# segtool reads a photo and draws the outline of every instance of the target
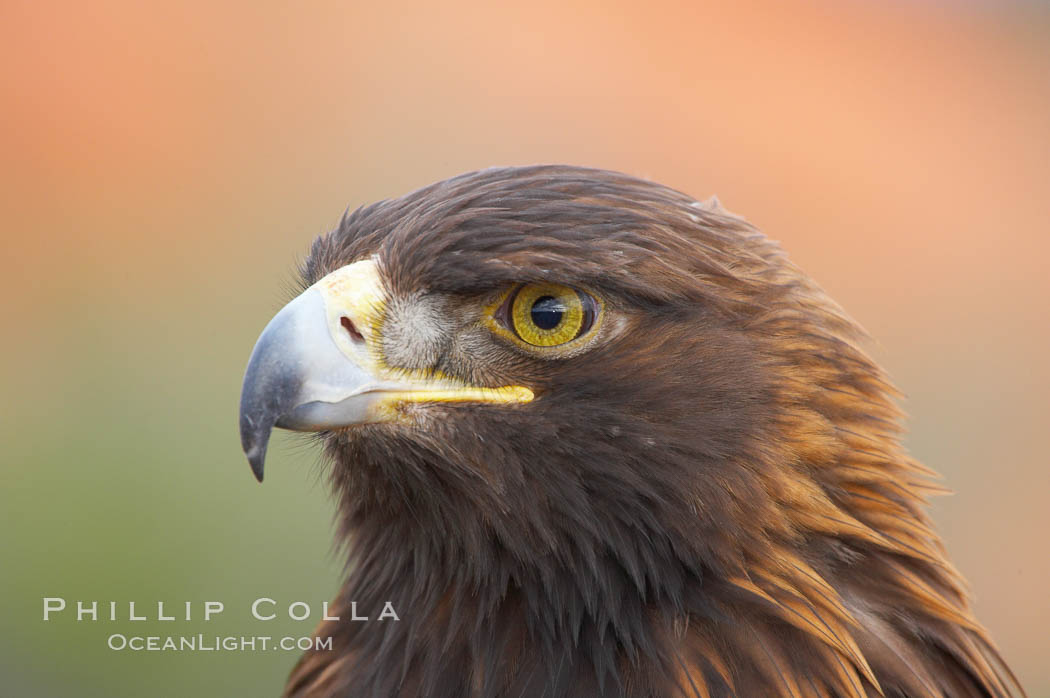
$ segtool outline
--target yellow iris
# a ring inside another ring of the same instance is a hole
[[[510,312],[514,330],[523,341],[535,346],[550,347],[566,343],[574,339],[579,335],[585,319],[585,310],[579,294],[572,288],[558,284],[543,283],[523,286],[516,294]]]

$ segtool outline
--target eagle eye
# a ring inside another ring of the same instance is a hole
[[[519,286],[510,293],[497,312],[497,320],[519,340],[530,346],[548,348],[563,345],[584,335],[594,327],[599,310],[598,302],[588,294],[564,285],[551,283],[538,283]]]

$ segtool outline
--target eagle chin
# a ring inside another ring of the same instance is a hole
[[[348,578],[332,605],[332,616],[350,618],[349,605],[396,608],[399,622],[322,621],[315,635],[332,639],[332,649],[307,652],[292,671],[287,696],[631,696],[786,696],[1012,696],[1023,692],[971,610],[965,589],[926,513],[926,497],[942,490],[900,444],[901,416],[886,377],[861,348],[857,326],[765,236],[713,200],[703,203],[666,187],[617,173],[562,165],[476,171],[356,210],[315,242],[301,270],[303,290],[262,332],[246,371],[240,422],[244,450],[260,480],[272,427],[320,432],[339,506],[339,533],[349,553]]]

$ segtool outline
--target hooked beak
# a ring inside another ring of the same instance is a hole
[[[267,445],[274,426],[297,431],[319,431],[359,424],[397,420],[399,405],[412,402],[456,402],[521,403],[533,400],[533,391],[521,386],[489,387],[474,386],[430,372],[410,372],[388,368],[383,361],[378,340],[385,304],[385,292],[375,260],[361,260],[330,273],[280,310],[262,332],[249,359],[242,390],[240,406],[240,429],[242,446],[257,480],[262,481]]]

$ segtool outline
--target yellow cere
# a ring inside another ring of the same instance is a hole
[[[527,387],[514,385],[490,388],[470,385],[436,371],[411,371],[386,365],[381,348],[381,327],[386,304],[386,292],[377,262],[373,258],[355,262],[330,273],[314,285],[324,298],[329,333],[343,354],[387,387],[377,391],[382,396],[371,408],[373,420],[382,421],[397,419],[397,406],[406,403],[431,403],[474,402],[503,404],[528,403],[534,399],[534,392]],[[353,342],[342,323],[342,317],[349,318],[364,342]],[[403,389],[392,387],[401,384]]]
[[[558,284],[545,283],[526,285],[520,289],[514,299],[510,312],[514,330],[523,341],[535,346],[551,347],[563,344],[577,338],[583,325],[585,313],[579,294],[572,288]],[[544,308],[556,309],[557,312],[542,312]]]
[[[324,297],[330,333],[344,351],[348,342],[346,332],[341,325],[341,317],[347,316],[369,344],[374,340],[385,307],[385,291],[377,262],[372,258],[358,261],[331,272],[314,285]]]

